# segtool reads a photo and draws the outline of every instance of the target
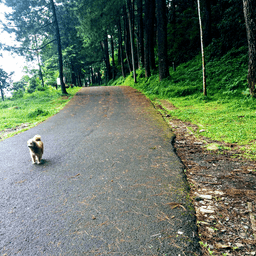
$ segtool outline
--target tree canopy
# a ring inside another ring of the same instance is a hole
[[[56,71],[59,63],[59,67],[63,64],[63,69],[59,68],[59,77],[62,73],[66,83],[80,86],[89,83],[100,83],[103,77],[106,82],[118,76],[132,72],[136,75],[135,69],[145,69],[145,76],[148,77],[158,69],[160,80],[168,77],[168,69],[170,65],[175,66],[187,61],[200,53],[200,31],[198,21],[198,13],[197,2],[192,0],[74,0],[9,0],[5,3],[14,10],[6,16],[9,22],[5,25],[5,30],[16,34],[16,38],[21,44],[20,48],[12,49],[32,59],[38,58],[39,73],[45,77],[47,83],[54,84],[54,79],[50,79]],[[200,0],[204,43],[210,53],[211,57],[221,56],[231,49],[247,45],[245,21],[243,10],[242,0]],[[58,34],[55,29],[59,29],[59,40]]]

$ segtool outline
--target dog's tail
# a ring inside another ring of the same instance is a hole
[[[39,135],[35,135],[33,139],[35,140],[33,141],[41,141],[41,136]]]

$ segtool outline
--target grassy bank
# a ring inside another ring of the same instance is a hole
[[[176,71],[170,70],[170,78],[160,82],[157,74],[152,76],[148,79],[144,78],[144,70],[137,71],[138,83],[134,84],[132,74],[125,79],[121,78],[113,82],[113,85],[129,85],[141,91],[153,101],[160,99],[166,99],[172,103],[176,108],[169,111],[171,116],[198,125],[197,135],[207,137],[218,141],[235,144],[241,149],[243,155],[255,159],[256,147],[255,143],[256,137],[256,100],[251,98],[247,86],[247,66],[248,60],[245,47],[228,52],[224,57],[214,58],[208,55],[206,58],[207,86],[208,95],[205,97],[202,92],[202,78],[201,57],[199,56],[188,62],[177,67]]]
[[[16,133],[15,129],[23,124],[26,124],[26,129],[30,128],[45,120],[60,111],[69,101],[80,88],[79,87],[71,88],[67,90],[69,94],[68,96],[62,96],[61,91],[50,87],[45,87],[45,91],[36,91],[32,93],[24,93],[23,97],[14,99],[9,99],[0,102],[0,134],[1,140],[11,136]],[[4,133],[4,131],[9,131],[8,133]]]

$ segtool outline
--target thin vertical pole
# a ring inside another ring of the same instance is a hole
[[[200,4],[200,0],[197,0],[198,6],[198,12],[199,20],[200,32],[201,48],[202,59],[202,63],[203,79],[203,93],[206,97],[207,94],[206,87],[206,77],[205,60],[204,50],[203,39],[203,35],[202,24],[201,17]]]

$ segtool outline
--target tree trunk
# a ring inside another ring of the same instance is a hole
[[[118,24],[118,37],[119,43],[120,55],[121,69],[123,77],[125,78],[124,64],[123,53],[122,38],[121,23],[119,19]]]
[[[245,19],[246,29],[247,33],[248,49],[249,60],[248,65],[248,75],[247,77],[250,93],[252,97],[256,97],[256,91],[255,87],[256,83],[256,20],[255,16],[256,10],[256,4],[255,0],[243,0],[243,7]]]
[[[150,36],[149,45],[149,60],[150,66],[152,70],[156,70],[155,55],[154,49],[155,45],[155,26],[154,28],[155,20],[155,0],[150,0],[149,3],[149,38]]]
[[[201,45],[202,61],[203,80],[203,93],[206,97],[207,94],[206,87],[206,79],[205,62],[204,50],[203,39],[203,33],[201,17],[200,4],[200,0],[197,0],[198,8],[199,23],[200,29],[200,35]]]
[[[61,89],[63,94],[67,94],[67,93],[64,82],[63,75],[63,62],[62,57],[61,40],[60,35],[58,22],[56,14],[55,5],[53,0],[50,0],[50,1],[52,8],[54,20],[56,32],[56,36],[58,48],[58,52],[59,66],[59,72],[61,85]]]
[[[165,78],[169,76],[168,60],[167,53],[167,17],[166,15],[167,11],[166,4],[166,0],[156,0],[157,23],[157,33],[158,49],[159,69],[159,79],[160,81]]]
[[[129,72],[132,72],[131,55],[130,49],[131,51],[130,43],[129,26],[128,21],[126,9],[125,5],[123,8],[124,30],[124,43],[126,55],[127,62],[129,70]]]
[[[138,53],[139,59],[138,57],[139,67],[144,67],[144,33],[143,16],[143,2],[142,0],[138,0],[138,44],[139,44],[138,49]]]
[[[106,70],[107,68],[106,73],[107,77],[106,82],[108,82],[111,78],[111,71],[109,57],[108,45],[108,41],[107,34],[106,34],[104,39],[103,42],[103,46],[105,58]]]
[[[212,41],[212,37],[211,22],[212,24],[211,19],[211,1],[209,0],[204,0],[205,2],[205,31],[204,35],[205,39],[205,45],[208,46]]]
[[[129,24],[130,38],[131,49],[132,61],[133,71],[134,83],[137,83],[136,76],[135,60],[134,47],[134,40],[132,27],[131,14],[131,0],[129,0],[127,1],[128,5],[128,20]]]
[[[0,88],[1,96],[3,102],[4,100],[4,93],[2,88]]]
[[[71,76],[72,84],[75,86],[77,86],[76,81],[75,68],[73,63],[71,60]]]
[[[44,87],[44,82],[42,70],[40,62],[40,55],[38,50],[36,50],[37,57],[38,61],[39,72],[39,76],[42,84],[42,87]],[[36,35],[35,38],[36,48],[38,49],[37,39]]]
[[[144,59],[145,73],[145,77],[148,78],[151,76],[150,63],[149,58],[150,52],[149,47],[150,49],[150,39],[151,41],[150,34],[150,16],[149,7],[151,3],[151,0],[145,0],[145,23],[144,21],[145,27],[145,33],[144,50]]]
[[[115,79],[115,67],[114,52],[114,46],[113,37],[111,34],[111,45],[112,59],[112,78]]]

